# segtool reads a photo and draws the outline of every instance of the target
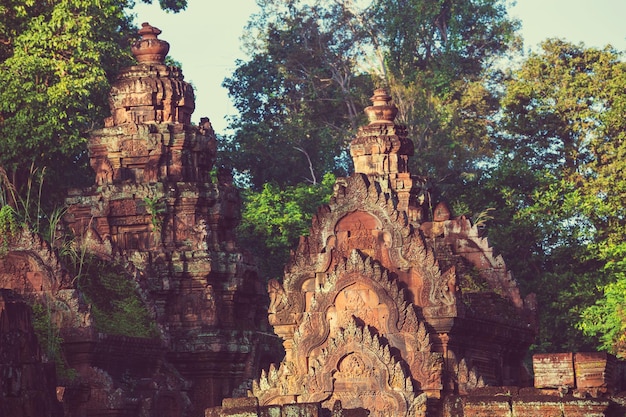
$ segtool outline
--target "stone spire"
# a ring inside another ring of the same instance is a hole
[[[408,164],[409,157],[413,155],[414,149],[413,142],[408,138],[407,127],[398,125],[394,121],[398,111],[397,107],[392,103],[392,98],[384,88],[374,90],[374,94],[370,99],[373,105],[366,108],[365,111],[370,121],[368,125],[360,128],[356,136],[352,141],[350,147],[350,152],[354,162],[355,172],[377,177],[382,180],[389,180],[388,186],[397,191],[401,202],[401,208],[406,210],[408,206],[409,194],[413,184],[409,171]]]
[[[255,374],[260,355],[271,343],[267,336],[258,334],[256,329],[266,321],[263,305],[264,297],[255,268],[250,258],[239,250],[235,241],[235,228],[239,221],[240,197],[227,175],[219,175],[216,182],[210,176],[216,156],[216,137],[208,118],[201,118],[199,127],[189,122],[195,105],[193,87],[184,80],[180,68],[164,64],[169,45],[156,37],[161,31],[145,22],[139,33],[143,36],[132,48],[138,63],[122,70],[112,85],[109,99],[111,114],[103,128],[92,131],[87,144],[91,166],[95,170],[96,183],[89,189],[74,190],[68,199],[67,224],[87,250],[103,259],[121,258],[130,269],[141,287],[168,344],[167,359],[192,386],[188,393],[195,406],[194,413],[162,411],[163,415],[199,417],[205,408],[219,404],[222,398]]]
[[[105,126],[110,127],[130,123],[140,124],[149,123],[172,123],[191,124],[191,116],[195,108],[195,101],[193,87],[185,81],[182,72],[178,67],[165,65],[165,58],[169,50],[169,43],[156,37],[162,32],[148,23],[143,23],[139,33],[142,37],[132,45],[131,50],[139,64],[123,69],[120,73],[110,92],[109,101],[111,112],[111,117],[105,120]]]
[[[163,32],[162,31],[146,22],[144,22],[141,29],[137,32],[141,35],[141,39],[137,41],[131,46],[131,50],[136,59],[140,63],[149,63],[164,64],[166,55],[169,51],[169,43],[156,37]]]

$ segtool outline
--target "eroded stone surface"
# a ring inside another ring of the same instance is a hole
[[[534,386],[537,388],[575,388],[574,359],[574,354],[570,352],[566,353],[538,354],[533,356]]]
[[[436,207],[432,220],[425,217],[426,194],[421,191],[421,185],[408,171],[408,159],[414,150],[405,128],[394,123],[396,109],[383,89],[375,91],[372,106],[366,109],[371,123],[360,129],[350,146],[356,171],[351,177],[338,179],[330,203],[320,208],[314,217],[309,237],[302,237],[281,284],[274,280],[269,283],[270,300],[269,321],[283,341],[287,356],[279,366],[270,368],[253,386],[252,395],[258,397],[261,405],[318,402],[329,411],[337,400],[347,409],[365,408],[373,416],[416,416],[429,414],[429,404],[447,393],[466,392],[479,386],[518,383],[523,381],[522,359],[534,335],[532,304],[521,299],[517,286],[500,257],[495,256],[485,239],[480,238],[477,230],[466,218],[452,219],[444,204]]]
[[[32,317],[31,308],[20,295],[13,291],[6,289],[0,289],[0,415],[15,417],[30,417],[34,416],[49,417],[63,417],[63,410],[56,394],[56,375],[53,362],[45,361],[32,325]]]
[[[121,261],[138,284],[159,326],[164,344],[162,355],[191,384],[183,390],[190,392],[191,407],[176,407],[185,415],[202,415],[204,409],[218,404],[243,382],[253,377],[267,344],[259,345],[267,330],[263,287],[259,285],[255,267],[237,247],[234,240],[234,230],[239,220],[240,198],[230,179],[221,172],[216,175],[218,181],[212,181],[210,175],[216,155],[216,140],[209,119],[202,118],[199,127],[191,124],[194,101],[193,88],[184,80],[181,69],[163,64],[167,47],[157,38],[159,30],[145,23],[140,33],[144,37],[132,47],[139,64],[122,70],[110,93],[111,117],[106,120],[105,127],[91,133],[88,144],[90,163],[96,174],[96,184],[88,190],[74,190],[68,199],[69,210],[66,220],[89,252],[102,258]]]
[[[534,387],[542,389],[555,390],[559,392],[570,392],[579,397],[597,397],[619,392],[620,372],[617,361],[614,356],[604,352],[580,352],[574,353],[568,352],[566,353],[538,354],[533,355]]]

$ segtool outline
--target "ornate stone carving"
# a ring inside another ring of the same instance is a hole
[[[279,369],[273,368],[253,384],[252,393],[260,398],[260,404],[269,404],[288,396],[298,386],[299,402],[321,402],[323,406],[330,409],[336,401],[341,401],[344,408],[364,408],[369,410],[371,416],[386,416],[390,414],[401,416],[425,416],[425,396],[416,395],[410,378],[405,371],[405,367],[392,356],[388,346],[367,327],[361,328],[353,318],[329,340],[327,346],[312,360],[305,374],[294,374],[293,369],[289,370],[286,364]]]
[[[479,374],[476,367],[469,368],[467,363],[465,359],[461,359],[455,367],[455,374],[454,378],[456,382],[459,392],[465,394],[480,387],[484,387],[485,383],[483,379]]]
[[[356,172],[348,178],[338,178],[329,204],[319,208],[313,219],[309,235],[302,238],[286,270],[282,285],[273,280],[268,286],[270,293],[270,322],[282,340],[287,355],[278,368],[274,367],[253,386],[252,394],[258,397],[261,404],[286,404],[292,402],[315,401],[330,409],[337,400],[346,408],[365,408],[375,415],[419,415],[426,410],[426,397],[434,400],[454,390],[468,391],[496,381],[497,375],[518,373],[526,349],[533,337],[531,310],[521,301],[515,282],[488,246],[463,219],[451,219],[451,212],[444,203],[437,205],[432,220],[425,217],[424,199],[417,180],[408,173],[408,158],[414,150],[404,127],[394,124],[396,110],[385,90],[377,90],[368,109],[370,124],[360,129],[350,146]],[[483,293],[471,293],[466,281],[470,272],[482,283]],[[476,347],[476,336],[492,341],[490,346]],[[506,317],[496,311],[505,305],[511,315]],[[476,364],[469,370],[466,363]]]
[[[90,189],[72,191],[68,200],[69,209],[65,219],[87,251],[101,258],[118,260],[131,270],[152,310],[167,345],[167,358],[192,385],[190,396],[195,405],[194,416],[203,415],[203,409],[217,404],[244,381],[256,375],[260,355],[271,356],[272,343],[266,333],[265,297],[254,266],[235,245],[234,230],[239,220],[240,195],[226,174],[220,172],[216,183],[209,178],[216,156],[216,138],[208,118],[202,118],[199,127],[190,123],[194,105],[193,87],[186,82],[180,69],[163,63],[168,49],[167,42],[157,39],[160,30],[145,23],[140,31],[142,38],[131,48],[139,63],[122,70],[112,86],[109,98],[112,116],[105,121],[105,127],[92,132],[88,142],[89,159],[96,174],[96,184]]]
[[[131,46],[131,50],[139,63],[163,63],[169,50],[169,44],[166,42],[157,38],[162,32],[157,28],[152,26],[145,21],[138,33],[141,35],[141,39],[137,41]]]

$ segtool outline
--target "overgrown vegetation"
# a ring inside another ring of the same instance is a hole
[[[0,2],[0,138],[0,166],[4,167],[20,195],[30,177],[29,167],[48,167],[48,176],[57,187],[46,187],[46,197],[43,202],[50,205],[46,211],[61,203],[65,195],[65,187],[60,185],[82,186],[91,184],[93,176],[88,166],[85,149],[87,131],[100,126],[109,112],[107,97],[111,82],[116,76],[119,69],[133,62],[129,46],[137,36],[130,12],[135,3],[131,0],[70,0],[58,1],[11,0]],[[187,0],[158,0],[163,9],[176,12],[185,9]],[[141,0],[151,4],[153,0]]]
[[[581,319],[577,324],[578,328],[582,330],[584,334],[596,337],[600,340],[600,349],[616,354],[626,360],[626,244],[622,242],[614,247],[609,261],[604,266],[604,271],[608,276],[608,282],[604,286],[600,283],[594,288],[602,292],[602,297],[597,297],[594,304],[582,310]]]
[[[51,315],[51,310],[45,302],[37,301],[31,304],[33,315],[33,327],[41,347],[48,360],[54,361],[56,369],[56,373],[59,378],[73,380],[76,375],[76,371],[68,366],[62,354],[62,344],[63,340],[60,336],[58,327],[52,322]]]
[[[137,35],[129,12],[135,2],[124,0],[104,0],[96,2],[83,0],[49,1],[16,0],[0,3],[0,145],[0,252],[8,250],[8,238],[26,226],[60,248],[61,255],[76,270],[76,282],[93,304],[93,316],[100,330],[119,334],[146,337],[155,335],[154,326],[131,278],[116,266],[111,267],[88,258],[84,248],[76,248],[73,239],[61,230],[60,221],[65,211],[63,201],[68,187],[92,184],[92,174],[88,167],[85,149],[87,132],[101,124],[109,111],[106,99],[110,84],[121,67],[131,63],[129,45]],[[34,303],[33,307],[35,327],[48,356],[62,366],[58,332],[50,321],[50,311],[45,305]],[[176,12],[186,8],[187,0],[158,0],[163,9]],[[153,0],[141,0],[149,4]]]
[[[134,337],[156,337],[158,334],[156,325],[139,293],[137,284],[121,265],[91,257],[88,257],[76,282],[87,303],[91,305],[91,313],[97,330],[104,333]]]
[[[152,226],[153,234],[157,242],[160,241],[161,235],[163,216],[162,216],[166,211],[165,202],[161,199],[157,197],[144,197],[143,202],[146,210],[151,216],[151,222]]]
[[[15,234],[20,227],[26,226],[32,232],[41,234],[48,242],[54,243],[57,238],[62,238],[60,231],[61,219],[66,209],[63,205],[51,205],[46,203],[46,189],[54,188],[54,184],[47,185],[46,167],[37,168],[32,163],[23,188],[18,190],[16,186],[11,180],[2,166],[0,166],[0,228],[1,236],[10,236]]]
[[[329,201],[335,180],[335,176],[331,174],[326,174],[321,183],[314,185],[301,183],[296,186],[288,186],[281,189],[277,184],[271,183],[265,184],[261,191],[246,190],[243,194],[244,202],[244,207],[238,233],[242,245],[256,255],[261,274],[265,279],[282,277],[284,267],[288,260],[290,251],[298,241],[299,236],[307,235],[313,215],[319,206]]]
[[[5,206],[0,207],[0,256],[4,255],[6,252],[8,250],[11,238],[17,234],[19,230],[19,225],[16,219],[16,214],[12,207],[8,205],[3,205]]]
[[[74,238],[58,228],[62,216],[65,211],[64,207],[53,209],[51,214],[46,213],[42,201],[45,169],[39,172],[31,167],[29,178],[24,193],[19,193],[0,166],[0,257],[8,252],[11,238],[19,232],[21,227],[26,226],[32,231],[40,234],[51,243],[57,243],[59,254],[76,277],[74,281],[91,307],[91,311],[97,330],[108,333],[136,337],[157,337],[156,326],[138,293],[136,283],[119,265],[97,259],[88,255],[85,246],[76,247]],[[58,328],[52,319],[51,301],[45,294],[42,299],[30,303],[33,313],[33,326],[41,347],[48,360],[54,361],[58,377],[64,379],[74,379],[76,371],[68,367],[62,353],[62,339]]]

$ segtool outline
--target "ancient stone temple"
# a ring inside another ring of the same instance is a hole
[[[239,196],[229,175],[214,169],[217,142],[208,118],[193,125],[194,96],[180,69],[164,64],[169,45],[157,37],[161,31],[145,23],[133,51],[138,63],[121,72],[110,93],[111,117],[89,137],[88,152],[97,179],[91,188],[70,191],[66,221],[76,237],[73,247],[81,262],[99,266],[88,274],[131,284],[155,325],[150,336],[101,331],[97,324],[95,304],[90,302],[81,283],[88,272],[70,274],[58,254],[62,242],[47,242],[24,226],[0,237],[0,417],[234,417],[339,417],[343,416],[444,417],[623,417],[626,413],[626,367],[609,354],[596,352],[543,354],[533,357],[532,379],[522,362],[536,331],[534,297],[523,299],[502,258],[495,254],[477,227],[464,217],[454,218],[444,203],[434,204],[407,166],[414,149],[405,127],[395,124],[396,109],[385,89],[375,90],[371,106],[364,109],[371,122],[360,129],[350,145],[356,173],[337,180],[333,198],[315,213],[309,235],[301,239],[281,281],[271,279],[264,291],[254,266],[235,241],[234,230],[239,218]],[[46,336],[37,341],[36,328],[45,327]]]
[[[0,416],[23,417],[31,416],[52,417],[60,417],[64,414],[56,395],[56,376],[53,363],[43,361],[42,352],[33,328],[30,308],[20,295],[13,291],[0,288]]]
[[[309,236],[302,238],[281,283],[273,279],[269,284],[270,304],[269,321],[283,341],[286,356],[279,366],[270,368],[254,385],[251,395],[257,398],[260,406],[297,403],[320,403],[323,409],[332,410],[339,400],[343,409],[366,409],[370,416],[434,416],[442,411],[443,397],[448,393],[462,394],[482,386],[520,385],[528,381],[522,362],[535,333],[532,299],[523,300],[501,257],[495,255],[474,225],[464,217],[453,219],[445,205],[439,204],[429,213],[429,202],[408,170],[408,158],[413,154],[413,145],[405,127],[395,124],[396,108],[385,90],[379,88],[372,97],[373,105],[365,109],[370,121],[368,125],[361,128],[350,145],[356,173],[338,180],[330,203],[320,208],[314,217]]]
[[[189,393],[189,404],[181,404],[181,399],[175,399],[170,411],[160,410],[158,415],[202,415],[205,408],[219,403],[244,381],[256,374],[263,352],[263,332],[267,332],[264,287],[259,285],[255,268],[234,243],[234,231],[239,219],[240,199],[230,177],[219,171],[212,171],[216,153],[216,139],[208,118],[203,118],[198,126],[190,124],[195,101],[192,86],[184,80],[181,69],[164,64],[169,47],[168,43],[157,38],[161,31],[144,22],[140,31],[142,38],[133,45],[132,51],[139,63],[121,71],[110,92],[111,117],[105,121],[105,127],[92,132],[88,144],[90,163],[96,174],[96,184],[87,190],[73,190],[68,200],[69,209],[66,220],[80,241],[79,247],[99,258],[123,263],[137,283],[156,320],[164,346],[161,360],[171,364],[188,384],[183,390]],[[72,349],[80,351],[82,342],[78,337],[75,344],[65,343]]]

